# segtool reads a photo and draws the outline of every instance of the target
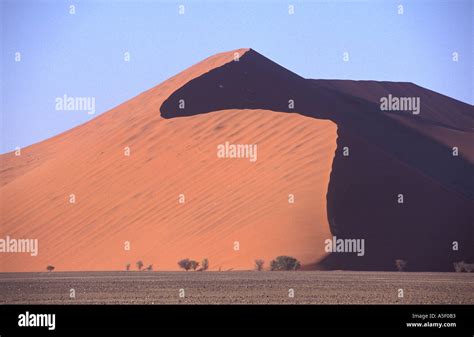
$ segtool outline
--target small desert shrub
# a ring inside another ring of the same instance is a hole
[[[461,262],[457,262],[453,263],[455,271],[458,272],[472,272],[474,269],[474,264],[470,264],[463,262],[465,261],[459,261]]]
[[[207,258],[203,259],[201,263],[201,267],[200,270],[203,271],[207,270],[209,267],[209,262]]]
[[[137,261],[136,263],[138,270],[141,270],[143,268],[144,264],[141,260]]]
[[[198,262],[194,260],[190,260],[189,263],[190,265],[190,269],[193,269],[195,271],[199,265],[199,263]]]
[[[474,271],[474,264],[470,263],[472,264],[464,263],[464,265],[463,266],[465,271],[470,273],[470,272]]]
[[[296,270],[300,268],[301,267],[300,262],[296,259],[292,257],[288,256],[278,256],[277,258],[271,261],[270,268],[273,271],[281,271]]]
[[[151,264],[144,270],[148,271],[152,271],[153,269],[153,265]]]
[[[187,258],[185,259],[183,259],[178,262],[179,267],[187,271],[191,268],[191,263],[190,263],[191,261]]]
[[[50,265],[49,265],[45,268],[50,272],[51,272],[56,268],[54,266]]]
[[[401,271],[406,271],[408,264],[409,263],[405,260],[401,259],[396,259],[395,261],[395,265],[398,271],[403,272]]]
[[[461,262],[457,262],[453,263],[454,268],[456,272],[463,272],[464,270],[463,266],[464,262],[465,261],[459,261]]]
[[[264,270],[263,269],[264,264],[264,260],[260,259],[256,259],[258,260],[255,260],[255,270],[260,271]]]
[[[126,266],[126,271],[129,271],[130,269],[131,265],[129,262]]]

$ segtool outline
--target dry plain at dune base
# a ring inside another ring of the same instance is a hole
[[[474,273],[422,273],[329,271],[273,272],[233,271],[235,272],[63,272],[41,273],[0,273],[0,303],[15,304],[469,304],[474,303]],[[399,289],[403,289],[403,298],[398,297]],[[70,297],[72,288],[75,292],[75,299]],[[295,297],[290,296],[291,288]]]

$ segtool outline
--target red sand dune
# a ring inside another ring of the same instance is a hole
[[[262,110],[228,110],[181,119],[163,119],[159,112],[160,105],[172,92],[191,79],[232,59],[233,51],[209,58],[165,82],[87,123],[53,138],[24,149],[20,158],[11,153],[2,156],[1,193],[2,215],[1,236],[39,238],[39,256],[31,257],[26,254],[1,254],[2,270],[11,271],[43,270],[50,263],[60,270],[123,270],[128,262],[133,264],[140,259],[160,270],[178,270],[177,261],[182,258],[209,259],[211,270],[252,269],[256,258],[268,260],[282,254],[296,256],[304,263],[312,262],[323,255],[323,241],[330,236],[326,213],[326,192],[336,145],[336,125],[332,122]],[[254,164],[247,159],[221,159],[217,157],[217,145],[225,142],[258,144],[258,159]],[[77,203],[69,204],[70,193],[76,194]],[[295,204],[288,204],[288,194],[295,194]],[[131,241],[131,251],[124,251],[124,241]],[[178,204],[178,198],[181,193],[185,195],[185,204]],[[123,156],[126,145],[131,149],[130,157]],[[234,251],[234,241],[239,241],[240,251]]]
[[[42,271],[50,263],[58,270],[123,270],[126,264],[142,260],[146,265],[153,264],[155,270],[176,270],[179,258],[209,259],[211,270],[252,269],[256,258],[268,261],[278,255],[290,255],[299,259],[306,267],[392,269],[393,258],[413,258],[412,265],[420,269],[439,269],[439,259],[444,259],[442,268],[447,268],[452,259],[472,257],[472,231],[472,159],[472,107],[442,96],[427,116],[431,126],[418,127],[419,121],[379,112],[376,98],[383,94],[365,83],[306,80],[247,48],[213,56],[87,123],[47,140],[23,149],[20,158],[10,153],[1,156],[0,186],[1,218],[0,237],[39,238],[39,254],[36,258],[25,254],[0,254],[1,271]],[[324,240],[331,237],[331,232],[341,237],[367,238],[366,257],[357,259],[328,256],[324,250]],[[258,144],[258,160],[217,158],[217,146],[226,142]],[[454,138],[463,149],[457,162],[447,155]],[[396,85],[412,95],[423,94],[428,90],[403,83]],[[407,194],[408,203],[403,208],[393,202],[400,190]],[[454,255],[449,252],[450,242],[460,240],[464,249]],[[446,117],[444,110],[456,105],[456,117]],[[341,157],[342,146],[351,146],[351,157]],[[186,109],[177,109],[180,98],[185,100]],[[295,109],[288,109],[288,99],[295,100]],[[69,194],[76,194],[76,204],[69,203]],[[288,194],[294,194],[295,204],[288,203]],[[124,241],[130,241],[131,251],[124,250]],[[124,156],[124,147],[130,147],[131,156]],[[185,204],[178,203],[180,193],[185,195]],[[235,51],[241,56],[238,62],[233,61]],[[234,250],[236,240],[240,249]]]

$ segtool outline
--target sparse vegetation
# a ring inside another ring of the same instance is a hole
[[[194,260],[190,260],[189,262],[190,264],[190,268],[194,270],[195,271],[199,265],[199,263],[198,262]]]
[[[49,264],[46,268],[48,272],[52,272],[55,268],[54,266],[50,265]]]
[[[151,264],[144,270],[148,271],[152,271],[153,269],[153,265]]]
[[[465,261],[461,261],[459,262],[454,262],[453,265],[456,272],[463,272],[464,270],[463,266],[464,262]]]
[[[139,271],[141,271],[142,267],[143,269],[144,263],[140,260],[136,262],[136,265]]]
[[[191,262],[188,258],[184,259],[183,259],[178,262],[179,267],[185,270],[186,271],[188,271],[191,267],[190,261]]]
[[[194,260],[191,260],[188,258],[184,259],[183,259],[178,262],[179,267],[187,271],[191,269],[195,271],[204,271],[208,269],[209,267],[209,262],[207,258],[203,259],[200,263]]]
[[[459,261],[461,262],[457,262],[453,263],[455,271],[458,272],[472,272],[474,269],[474,264],[470,264],[463,262],[465,261]]]
[[[130,271],[131,265],[129,262],[126,266],[126,271]]]
[[[263,271],[264,267],[263,268],[264,264],[264,260],[260,259],[256,259],[258,260],[255,260],[255,270],[259,271]]]
[[[277,258],[271,261],[270,268],[273,271],[281,271],[298,270],[301,266],[300,262],[295,258],[288,256],[278,256]]]
[[[209,262],[207,258],[206,258],[202,260],[201,265],[200,271],[206,271],[209,267]]]
[[[408,262],[406,260],[400,259],[396,259],[395,261],[395,265],[398,271],[401,272],[405,271],[407,270]]]

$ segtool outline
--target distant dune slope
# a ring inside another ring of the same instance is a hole
[[[2,271],[42,270],[51,263],[59,270],[105,270],[122,269],[138,260],[162,270],[176,270],[180,258],[209,259],[211,270],[234,270],[251,269],[256,258],[268,260],[278,255],[294,255],[308,268],[331,268],[393,270],[395,258],[406,258],[414,270],[451,270],[453,261],[473,259],[473,215],[474,181],[472,177],[472,107],[411,84],[366,81],[306,80],[250,49],[241,49],[213,56],[87,123],[45,141],[23,149],[20,158],[11,153],[0,156],[1,236],[39,238],[41,252],[37,258],[23,254],[0,254]],[[420,95],[422,100],[422,115],[416,117],[379,111],[379,98],[389,93],[407,96]],[[326,254],[323,241],[332,236],[366,239],[366,254],[362,258],[350,254]],[[226,143],[258,144],[257,160],[217,158],[217,145]],[[459,145],[461,155],[453,157],[450,150]],[[69,204],[70,193],[76,195],[76,204]],[[453,240],[459,242],[459,251],[452,251]],[[404,195],[404,204],[396,203],[400,192]],[[124,156],[124,147],[130,147],[130,157]],[[124,250],[124,242],[130,242],[130,251]],[[342,156],[346,146],[351,154]],[[179,203],[181,193],[185,202]]]

